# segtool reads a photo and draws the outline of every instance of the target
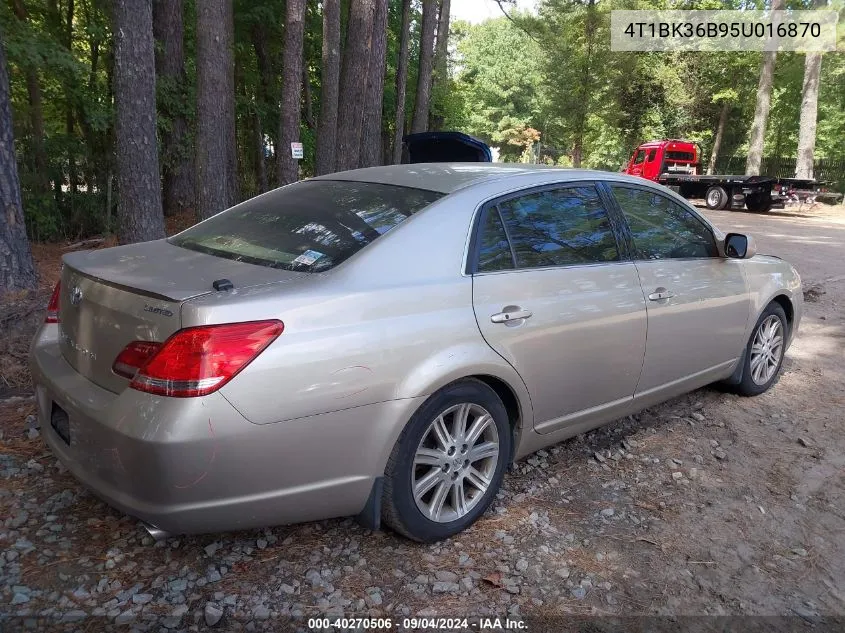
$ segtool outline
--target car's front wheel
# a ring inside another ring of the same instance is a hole
[[[400,436],[388,462],[382,500],[383,517],[387,525],[404,536],[422,542],[432,542],[447,538],[465,529],[479,518],[489,506],[501,484],[505,470],[511,458],[512,434],[506,410],[497,394],[483,382],[473,379],[465,379],[447,386],[430,397],[414,415]]]
[[[768,390],[776,381],[784,359],[788,329],[788,322],[783,308],[778,303],[772,302],[763,312],[757,322],[746,347],[742,378],[736,389],[741,395],[752,396],[760,394]]]

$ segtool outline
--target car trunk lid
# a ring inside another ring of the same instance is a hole
[[[298,278],[304,274],[268,268],[221,258],[181,248],[161,240],[109,249],[71,253],[63,258],[60,301],[60,349],[67,362],[77,371],[96,384],[117,394],[128,386],[128,380],[111,371],[114,360],[127,344],[136,340],[162,342],[181,327],[181,305],[189,299],[213,292],[212,282],[222,278],[230,280],[235,289]]]

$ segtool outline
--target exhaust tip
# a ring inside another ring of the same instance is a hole
[[[142,525],[145,530],[156,542],[165,540],[171,536],[171,533],[165,531],[152,525],[142,521]]]

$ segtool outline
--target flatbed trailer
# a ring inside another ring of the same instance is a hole
[[[823,183],[812,179],[784,178],[765,176],[727,175],[699,175],[701,150],[696,142],[677,139],[662,139],[641,144],[632,154],[624,172],[657,182],[672,189],[685,198],[704,199],[706,206],[711,209],[740,209],[744,207],[751,211],[764,212],[774,207],[781,207],[790,201],[811,201],[824,194]]]
[[[709,209],[741,209],[746,206],[750,211],[761,212],[767,211],[774,206],[783,206],[784,200],[780,194],[778,178],[763,176],[725,175],[703,175],[668,173],[658,175],[657,182],[671,188],[685,198],[702,198]]]

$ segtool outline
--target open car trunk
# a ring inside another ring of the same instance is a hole
[[[408,135],[403,138],[404,143],[403,162],[408,163],[465,162],[492,162],[492,154],[488,145],[482,141],[467,134],[451,131],[449,132],[427,132]]]

